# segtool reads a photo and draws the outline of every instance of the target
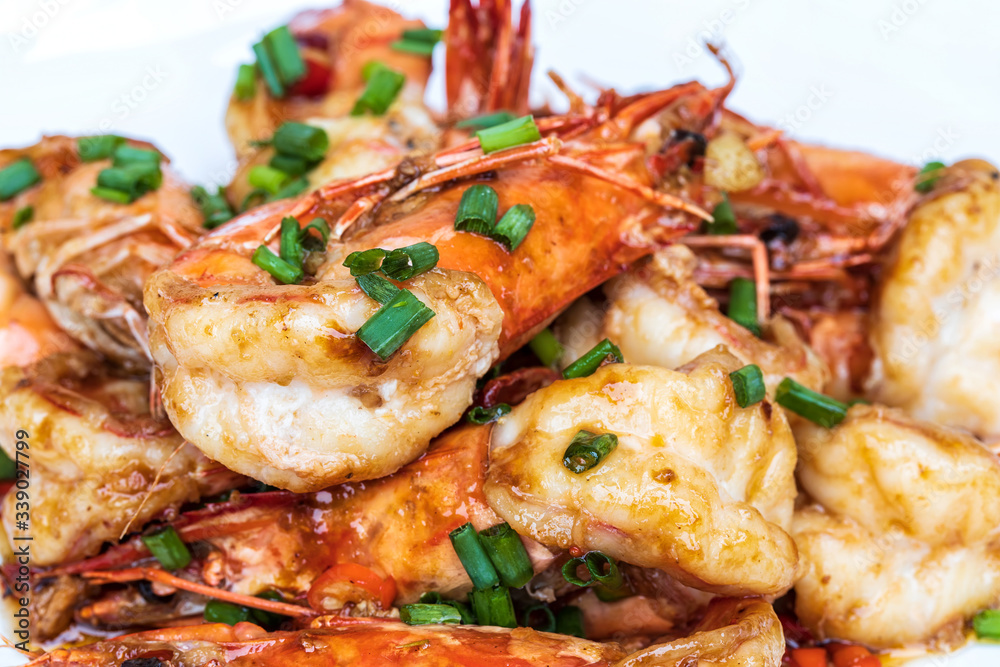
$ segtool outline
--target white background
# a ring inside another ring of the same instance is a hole
[[[720,68],[699,45],[706,40],[725,42],[737,63],[740,79],[730,106],[758,121],[779,125],[797,137],[871,151],[911,163],[974,156],[1000,161],[1000,134],[994,129],[1000,102],[1000,3],[975,0],[812,0],[535,0],[536,101],[561,100],[542,75],[553,67],[584,92],[587,80],[629,91],[661,87],[696,77],[714,86],[725,80]],[[0,0],[0,147],[33,143],[44,133],[121,133],[153,139],[191,181],[226,181],[234,167],[221,122],[237,64],[251,61],[250,43],[298,9],[315,4],[301,1],[225,0]],[[398,0],[385,3],[438,27],[445,24],[447,0]],[[1000,649],[981,649],[977,653],[933,659],[934,665],[993,665],[1000,662]],[[427,95],[432,105],[440,106],[444,88],[438,74]]]

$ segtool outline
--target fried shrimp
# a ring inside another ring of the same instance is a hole
[[[1000,176],[995,165],[972,159],[951,166],[929,194],[912,210],[892,259],[883,276],[872,312],[870,338],[876,357],[869,383],[871,392],[884,403],[902,408],[917,418],[968,429],[982,436],[1000,436],[1000,366],[1000,346],[993,332],[998,317],[1000,296]]]
[[[798,477],[805,492],[819,504],[798,511],[792,529],[803,560],[803,575],[796,585],[798,618],[820,638],[846,639],[877,647],[960,643],[964,622],[977,611],[1000,600],[1000,509],[986,499],[1000,496],[1000,460],[966,433],[913,420],[897,409],[859,405],[851,408],[846,419],[831,431],[804,421],[796,425],[796,437],[800,452]]]
[[[56,352],[69,352],[78,348],[75,342],[58,327],[42,303],[28,292],[23,282],[16,274],[8,257],[0,249],[0,369],[16,365],[25,366]]]
[[[772,319],[766,339],[762,339],[721,313],[717,303],[692,279],[697,260],[686,246],[677,244],[660,251],[604,285],[606,303],[599,305],[585,299],[577,303],[556,325],[556,334],[564,346],[563,365],[571,363],[604,338],[609,338],[621,348],[624,358],[632,363],[653,365],[674,369],[719,345],[723,345],[744,364],[756,364],[763,370],[768,388],[773,390],[784,377],[788,376],[813,389],[822,390],[829,374],[824,363],[801,340],[790,322],[779,315]]]
[[[48,137],[32,147],[0,152],[0,166],[19,159],[29,158],[41,174],[41,183],[19,194],[13,201],[19,207],[32,206],[33,218],[15,230],[9,225],[15,209],[9,204],[0,205],[0,228],[8,229],[6,245],[13,254],[20,277],[32,283],[37,296],[62,330],[88,347],[121,364],[144,370],[150,365],[142,291],[145,280],[153,270],[167,263],[177,251],[193,242],[201,232],[201,216],[192,203],[186,187],[167,166],[162,166],[163,182],[160,187],[128,204],[107,201],[92,194],[100,172],[111,166],[111,160],[104,159],[83,163],[78,153],[77,140],[69,137]],[[151,148],[148,144],[133,142],[136,147]]]
[[[518,532],[546,545],[600,551],[631,564],[663,569],[682,583],[702,590],[732,595],[781,594],[794,583],[797,557],[795,546],[788,534],[794,498],[795,446],[784,413],[765,402],[739,409],[727,374],[743,365],[723,348],[715,348],[678,371],[624,364],[607,365],[588,377],[557,382],[529,396],[494,428],[485,492],[489,505]],[[564,460],[569,445],[579,431],[617,435],[617,448],[588,472],[573,473]]]

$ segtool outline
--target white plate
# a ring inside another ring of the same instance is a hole
[[[843,0],[837,3],[807,3],[772,0],[603,0],[535,0],[534,42],[537,48],[535,100],[562,102],[543,74],[553,67],[585,93],[590,91],[581,79],[614,86],[623,91],[661,87],[695,77],[715,86],[724,80],[721,70],[699,45],[705,40],[726,41],[737,63],[741,79],[729,105],[759,121],[772,123],[799,137],[873,152],[918,165],[930,159],[952,160],[972,155],[1000,160],[1000,136],[995,127],[1000,95],[993,73],[1000,71],[1000,44],[993,35],[1000,22],[1000,3],[972,0],[937,3],[924,0]],[[236,0],[3,0],[0,30],[0,147],[34,143],[41,133],[121,133],[154,139],[191,182],[227,182],[235,167],[221,120],[238,63],[251,61],[250,45],[264,30],[280,23],[297,10],[325,2]],[[928,658],[913,666],[983,667],[1000,664],[1000,648],[977,646],[949,655]],[[446,0],[408,0],[383,3],[439,27],[446,21]],[[439,67],[427,95],[436,107],[444,97]],[[0,654],[0,667],[21,663],[9,650]],[[10,637],[9,614],[2,614],[0,631]]]

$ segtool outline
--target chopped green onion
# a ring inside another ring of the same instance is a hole
[[[309,180],[301,176],[291,180],[284,185],[272,196],[276,200],[297,196],[309,188]]]
[[[584,430],[579,430],[564,453],[563,464],[566,468],[575,474],[580,474],[592,469],[602,463],[618,446],[618,439],[616,435],[608,433],[602,434],[597,434]]]
[[[404,605],[400,608],[400,620],[409,625],[446,624],[459,624],[463,621],[461,615],[457,609],[447,604],[427,604],[419,603]]]
[[[584,619],[582,611],[579,607],[573,606],[566,606],[557,613],[556,618],[556,633],[582,638],[586,637],[584,626]]]
[[[253,45],[252,47],[257,59],[257,65],[272,97],[277,98],[283,98],[286,91],[277,71],[276,64],[264,40]]]
[[[439,260],[439,250],[433,245],[426,242],[419,242],[412,245],[392,250],[386,254],[381,266],[382,272],[390,278],[400,281],[409,280],[434,268]]]
[[[871,405],[871,401],[863,398],[851,398],[847,403],[848,407],[852,407],[859,404],[864,405]]]
[[[280,227],[279,256],[291,265],[297,267],[301,267],[304,259],[304,251],[300,234],[301,230],[297,219],[293,217],[285,217],[281,220]]]
[[[751,364],[729,374],[737,402],[742,409],[760,402],[765,396],[765,387],[763,374],[759,366]]]
[[[249,608],[232,604],[224,601],[212,599],[207,602],[204,609],[204,618],[206,622],[213,623],[224,623],[231,626],[241,622],[247,622],[250,618],[251,611]]]
[[[391,48],[398,51],[424,56],[431,56],[436,43],[405,39],[395,41],[391,44]]]
[[[493,564],[487,555],[479,535],[471,523],[467,523],[462,526],[451,531],[449,535],[454,548],[462,564],[476,589],[482,590],[491,588],[498,585],[500,581],[499,576]]]
[[[279,192],[284,185],[288,182],[289,177],[286,173],[266,165],[256,165],[250,169],[248,176],[248,180],[251,186],[262,189],[268,193],[274,195]]]
[[[364,276],[378,271],[387,252],[380,248],[373,248],[362,251],[355,251],[349,254],[343,263],[343,266],[350,268],[351,276]]]
[[[0,170],[0,201],[8,200],[37,183],[41,180],[41,176],[28,158],[22,158]]]
[[[529,341],[529,347],[543,365],[551,367],[555,365],[564,352],[564,348],[549,328],[545,328]]]
[[[237,99],[241,101],[247,101],[253,98],[256,93],[256,67],[252,64],[241,64],[238,69],[237,77],[234,89],[234,93]]]
[[[467,416],[467,420],[472,423],[481,425],[494,422],[511,411],[511,406],[505,403],[500,403],[491,407],[475,406],[470,410]]]
[[[723,193],[723,198],[721,202],[716,205],[712,212],[712,221],[705,224],[707,233],[713,235],[729,235],[738,233],[737,221],[727,194]]]
[[[502,583],[509,588],[520,588],[529,582],[535,576],[530,558],[517,533],[505,522],[491,527],[480,532],[480,539],[485,551],[496,569]]]
[[[369,112],[377,116],[384,115],[402,88],[405,81],[405,75],[383,65],[373,69],[364,91],[357,101],[351,112],[351,116],[359,116]]]
[[[480,144],[484,153],[490,153],[539,140],[541,136],[532,116],[527,115],[520,118],[498,125],[477,131],[476,136],[480,139]]]
[[[494,228],[491,235],[493,239],[503,243],[511,253],[522,243],[535,222],[535,213],[533,207],[527,204],[518,204],[509,208]]]
[[[917,175],[914,187],[917,192],[923,193],[927,193],[931,191],[941,176],[940,171],[947,167],[944,163],[937,161],[927,162]]]
[[[267,202],[268,198],[268,194],[263,188],[255,188],[245,196],[241,203],[240,210],[245,211],[253,207]]]
[[[375,60],[371,60],[362,65],[361,74],[363,81],[368,82],[376,72],[382,69],[389,69],[384,63]]]
[[[621,587],[624,582],[623,577],[617,563],[614,559],[600,551],[591,551],[586,554],[583,559],[593,580],[606,587],[613,590]]]
[[[34,207],[29,205],[18,209],[15,213],[12,222],[12,229],[15,231],[22,227],[32,220],[34,213]]]
[[[464,191],[457,210],[454,226],[455,230],[487,235],[491,234],[496,224],[496,219],[499,202],[497,192],[489,185],[477,184],[471,186]]]
[[[156,150],[141,149],[126,144],[117,147],[113,153],[113,167],[122,167],[134,164],[140,164],[159,165],[162,159],[162,155]]]
[[[253,608],[250,611],[250,617],[259,625],[269,631],[276,631],[288,617],[280,614],[259,609]],[[283,602],[284,598],[280,593],[274,590],[268,590],[256,595],[257,598],[266,600]]]
[[[813,391],[796,382],[790,378],[785,377],[776,390],[775,399],[778,404],[807,419],[826,428],[831,428],[837,425],[846,417],[848,406],[843,403],[825,395]]]
[[[973,619],[973,627],[978,638],[983,639],[1000,640],[1000,610],[992,609],[986,609],[977,613]]]
[[[537,604],[524,610],[522,625],[541,632],[556,632],[556,616],[552,611],[547,604]],[[540,612],[544,620],[539,624],[533,620]]]
[[[15,479],[16,476],[17,464],[0,448],[0,479],[7,480]]]
[[[402,289],[363,324],[356,334],[357,338],[367,345],[384,362],[405,343],[405,342],[435,315],[434,311],[421,302],[411,291]]]
[[[150,534],[142,536],[141,540],[150,552],[166,570],[175,570],[185,568],[191,562],[191,555],[187,547],[172,526],[168,526],[160,530]]]
[[[104,169],[98,174],[97,185],[91,192],[97,196],[121,203],[128,203],[137,199],[146,193],[158,189],[162,183],[162,173],[158,164],[145,161],[140,161],[127,164],[123,166]],[[104,190],[118,190],[123,196],[113,197]]]
[[[272,57],[278,75],[284,85],[290,86],[300,80],[306,75],[307,69],[300,52],[299,47],[287,26],[279,26],[265,35],[263,41]]]
[[[331,231],[329,225],[323,217],[316,217],[301,230],[301,237],[305,242],[310,238],[314,238],[308,231],[315,230],[319,233],[323,248],[327,245]]]
[[[455,127],[459,129],[486,129],[509,122],[517,118],[514,114],[508,111],[500,111],[463,120],[456,123]]]
[[[190,192],[192,198],[203,214],[204,220],[203,226],[208,229],[214,229],[232,218],[234,213],[220,185],[217,189],[216,194],[209,194],[207,190],[201,186],[194,186]]]
[[[611,358],[614,363],[623,363],[624,360],[620,349],[606,337],[593,348],[564,369],[563,374],[563,379],[570,379],[589,376],[595,372],[607,358]]]
[[[469,606],[463,602],[443,598],[438,592],[426,592],[420,596],[419,602],[425,604],[442,604],[451,606],[459,612],[462,624],[474,624],[476,620]]]
[[[444,31],[440,29],[423,28],[417,29],[407,29],[402,32],[402,39],[412,41],[424,42],[433,44],[439,42],[442,38]]]
[[[125,204],[131,203],[132,199],[129,193],[110,188],[100,187],[93,187],[90,191],[93,196],[116,203]]]
[[[122,137],[113,135],[98,135],[94,136],[77,138],[77,150],[80,157],[83,162],[91,162],[111,157],[116,148],[126,140]]]
[[[729,318],[749,330],[756,336],[760,336],[761,332],[758,320],[756,290],[756,286],[753,280],[744,278],[735,278],[730,283],[730,300],[727,313]]]
[[[622,585],[615,588],[612,588],[600,583],[592,587],[597,598],[603,602],[612,602],[632,596],[633,594],[629,587]]]
[[[276,153],[269,160],[268,166],[281,171],[291,176],[302,176],[310,170],[311,165],[302,158]]]
[[[517,623],[512,601],[507,587],[500,585],[496,585],[484,590],[480,589],[475,590],[470,593],[470,602],[480,625],[514,628]]]
[[[267,246],[261,245],[254,252],[251,259],[254,264],[267,272],[278,281],[284,284],[297,284],[303,279],[304,273],[302,269],[289,263],[273,253]]]
[[[329,138],[325,130],[321,128],[297,122],[284,122],[273,135],[273,146],[279,154],[300,158],[308,162],[316,162],[324,158],[329,147]]]
[[[387,304],[393,300],[401,290],[393,284],[384,278],[374,273],[356,276],[356,280],[359,286],[366,295],[378,302],[382,304]]]

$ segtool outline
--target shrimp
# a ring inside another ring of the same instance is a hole
[[[578,301],[556,325],[555,332],[564,347],[562,365],[568,365],[604,338],[609,338],[621,348],[624,358],[631,363],[655,365],[671,369],[679,367],[705,352],[723,344],[744,364],[757,364],[764,372],[767,386],[773,390],[784,377],[789,376],[814,389],[821,391],[829,374],[823,362],[800,339],[789,321],[779,316],[773,318],[768,332],[771,340],[763,340],[721,313],[717,304],[692,278],[697,261],[687,246],[677,244],[660,251],[604,285],[606,303],[599,305],[585,299]]]
[[[909,215],[908,222],[880,282],[871,317],[870,338],[875,357],[868,386],[873,396],[887,404],[902,408],[917,418],[967,429],[985,437],[1000,436],[1000,404],[997,399],[1000,384],[1000,348],[991,332],[997,317],[1000,292],[1000,174],[995,166],[976,159],[952,165]]]
[[[720,345],[677,371],[653,367],[616,364],[605,366],[588,377],[557,382],[537,392],[500,421],[491,438],[490,463],[483,492],[494,511],[520,533],[548,546],[600,551],[634,565],[662,569],[685,585],[724,595],[779,595],[790,588],[795,579],[797,554],[788,530],[796,491],[794,483],[795,447],[785,415],[765,401],[744,409],[738,408],[728,374],[743,365]],[[579,430],[617,435],[617,448],[591,472],[576,475],[563,463],[567,447]]]
[[[91,194],[100,171],[111,165],[109,159],[83,163],[78,155],[76,140],[68,137],[47,137],[33,147],[0,152],[0,166],[25,158],[32,160],[43,180],[0,207],[0,229],[7,230],[5,243],[14,256],[20,277],[33,282],[36,294],[60,328],[75,339],[116,362],[142,371],[150,366],[145,317],[141,301],[142,287],[148,275],[200,235],[201,219],[184,186],[167,166],[163,168],[164,181],[160,188],[128,204],[110,203]],[[13,231],[11,223],[15,211],[27,206],[34,207],[33,220]]]
[[[42,303],[32,296],[18,276],[7,255],[0,250],[0,369],[16,365],[28,365],[55,352],[70,352],[78,349],[77,344],[57,326]]]
[[[955,645],[964,641],[963,625],[975,612],[1000,600],[1000,512],[994,503],[982,501],[1000,495],[1000,460],[966,433],[910,419],[897,409],[856,404],[839,426],[828,430],[802,420],[794,429],[800,452],[798,477],[804,491],[818,504],[797,511],[792,531],[803,558],[803,576],[796,584],[797,617],[819,638],[847,639],[875,647],[899,647],[913,645]]]
[[[701,208],[678,197],[651,190],[641,146],[613,138],[628,136],[631,126],[688,91],[683,87],[650,94],[621,107],[613,118],[562,118],[538,141],[483,156],[478,148],[439,157],[451,166],[422,168],[419,177],[399,167],[349,183],[332,183],[297,202],[280,202],[253,210],[203,238],[148,280],[144,302],[150,314],[152,353],[158,366],[164,405],[175,426],[192,443],[229,468],[295,492],[388,475],[423,452],[432,437],[456,421],[471,402],[475,381],[497,360],[519,348],[575,298],[620,271],[621,267],[691,228],[691,216],[709,217]],[[340,264],[352,251],[405,246],[420,241],[433,242],[441,255],[436,268],[406,283],[437,315],[383,364],[352,334],[378,309]],[[337,221],[324,263],[309,284],[280,286],[249,257],[262,242],[270,242],[282,217],[291,215],[303,223],[318,215]],[[524,241],[513,253],[486,237],[453,229],[458,202],[473,182],[487,183],[496,190],[502,210],[521,202],[532,205],[538,219]],[[564,142],[558,134],[570,131],[574,137]]]
[[[525,667],[542,664],[557,667],[681,667],[695,661],[730,667],[741,665],[780,666],[784,647],[780,622],[769,604],[755,599],[728,599],[716,601],[689,636],[661,643],[629,654],[616,642],[603,643],[524,628],[432,625],[411,626],[392,620],[327,618],[316,619],[307,630],[270,633],[251,623],[215,624],[150,631],[75,648],[55,650],[29,663],[32,667],[74,665],[97,667],[142,659],[152,664],[216,665],[220,664],[243,665],[435,665],[448,664]]]
[[[166,420],[150,416],[146,380],[110,372],[91,352],[53,354],[27,367],[11,366],[0,372],[0,445],[12,459],[26,447],[30,447],[30,472],[33,483],[31,502],[32,564],[41,567],[96,554],[105,541],[117,542],[128,523],[138,526],[177,509],[183,503],[231,486],[235,477],[183,441]],[[16,540],[16,494],[7,494],[3,502],[2,523],[11,540]]]

